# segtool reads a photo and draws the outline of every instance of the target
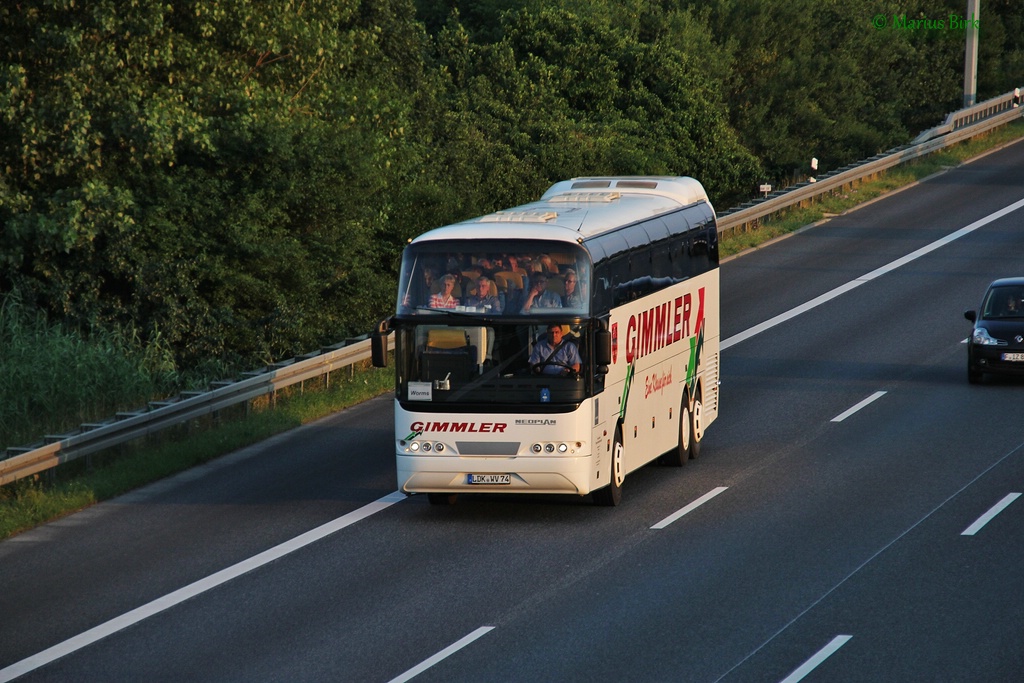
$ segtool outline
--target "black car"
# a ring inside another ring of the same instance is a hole
[[[975,324],[967,343],[968,351],[967,369],[969,383],[978,383],[985,374],[1024,375],[1024,277],[997,279],[988,286],[979,311],[971,309],[964,312],[965,318]]]

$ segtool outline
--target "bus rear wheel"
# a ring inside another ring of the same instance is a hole
[[[693,439],[693,422],[690,410],[688,397],[684,391],[678,415],[679,425],[679,439],[677,447],[662,455],[659,459],[660,464],[672,467],[683,467],[690,458]]]
[[[593,492],[593,499],[596,504],[602,506],[616,506],[621,502],[622,490],[622,484],[624,480],[623,447],[621,426],[617,426],[615,431],[611,454],[610,481],[609,485]]]

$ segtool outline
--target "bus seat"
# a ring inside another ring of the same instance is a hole
[[[469,346],[469,341],[467,335],[463,330],[455,329],[450,329],[438,328],[429,330],[426,345],[428,349],[437,351],[442,350],[462,349]]]
[[[464,381],[471,379],[477,371],[478,366],[476,362],[477,350],[475,346],[464,346],[454,350],[432,350],[428,347],[421,356],[422,364],[422,374],[425,379],[431,381],[449,379]]]
[[[495,279],[500,278],[520,289],[524,289],[524,279],[523,274],[513,271],[501,271],[495,274]]]
[[[547,290],[555,293],[560,296],[564,296],[565,292],[564,282],[560,276],[548,275]]]

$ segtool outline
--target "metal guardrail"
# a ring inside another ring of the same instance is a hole
[[[771,193],[765,198],[752,201],[718,214],[718,228],[720,236],[759,228],[764,219],[794,206],[807,206],[817,197],[850,188],[891,168],[939,150],[1006,124],[1024,115],[1024,107],[1020,107],[1019,89],[1009,93],[948,115],[944,123],[919,135],[911,145],[895,148],[886,152],[828,173],[811,182],[805,182]]]
[[[72,433],[45,437],[42,443],[20,448],[7,448],[8,459],[0,460],[0,486],[51,468],[68,461],[195,419],[258,397],[267,395],[289,386],[322,376],[370,358],[370,340],[364,336],[307,355],[277,363],[262,370],[244,373],[241,380],[216,382],[206,392],[184,392],[168,400],[150,402],[147,407],[133,412],[120,413],[114,418],[102,423],[84,424]]]
[[[72,433],[44,437],[43,442],[22,448],[6,448],[7,459],[0,459],[0,486],[81,457],[277,391],[281,389],[370,359],[370,341],[365,338],[355,339],[303,356],[278,363],[259,371],[244,373],[245,378],[237,381],[216,382],[207,392],[184,392],[172,400],[151,402],[146,408],[118,415],[103,423],[82,425]],[[802,183],[719,214],[718,230],[724,233],[756,227],[764,218],[796,205],[805,205],[815,198],[875,176],[890,168],[985,132],[1021,117],[1024,109],[1019,106],[1019,90],[950,114],[943,124],[923,133],[910,145],[896,149],[824,175],[815,182]],[[393,337],[388,344],[393,349]]]
[[[961,110],[948,114],[946,120],[938,126],[923,132],[911,144],[921,144],[939,136],[947,134],[964,127],[984,120],[992,116],[1018,108],[1021,103],[1021,94],[1020,87],[1011,92]]]

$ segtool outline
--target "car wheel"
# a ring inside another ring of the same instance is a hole
[[[983,373],[974,367],[968,359],[967,370],[967,376],[969,384],[978,384],[981,382]]]

